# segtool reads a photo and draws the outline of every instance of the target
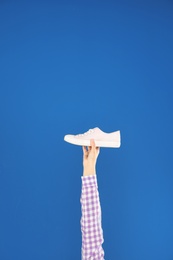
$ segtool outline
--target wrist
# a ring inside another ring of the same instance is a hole
[[[83,176],[95,175],[96,173],[96,169],[94,168],[89,168],[85,169],[84,167],[83,172]]]

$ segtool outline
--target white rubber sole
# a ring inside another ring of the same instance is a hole
[[[119,148],[120,146],[120,142],[106,141],[99,140],[95,140],[95,143],[96,147],[100,147],[115,148]],[[70,138],[70,139],[66,136],[65,135],[64,140],[67,142],[75,145],[82,146],[90,146],[90,140],[81,140],[73,138],[74,139]]]

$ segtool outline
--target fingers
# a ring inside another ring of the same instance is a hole
[[[88,152],[86,146],[82,146],[83,153],[83,157],[86,158],[87,158],[88,154]]]
[[[91,139],[90,142],[90,146],[93,148],[95,148],[95,143],[94,139]]]
[[[92,146],[88,146],[88,151],[90,152],[92,150]]]
[[[90,142],[90,146],[91,144],[90,148],[92,148],[98,151],[100,151],[100,147],[96,147],[94,139],[91,139]]]
[[[94,139],[91,139],[90,142],[90,146],[86,147],[87,146],[82,146],[84,156],[86,157],[90,154],[89,153],[99,152],[100,151],[100,147],[96,147]]]
[[[100,147],[96,147],[97,152],[99,153],[100,151]]]
[[[83,153],[84,152],[86,151],[86,146],[82,146]]]
[[[90,142],[89,151],[93,150],[92,151],[92,152],[96,152],[99,153],[100,151],[100,147],[96,147],[94,139],[91,139]]]

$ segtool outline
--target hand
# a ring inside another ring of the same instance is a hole
[[[85,176],[92,175],[96,174],[96,164],[97,160],[100,150],[100,148],[95,146],[95,142],[94,139],[91,139],[90,142],[91,147],[90,145],[88,148],[84,146],[82,147],[83,149],[83,175]]]

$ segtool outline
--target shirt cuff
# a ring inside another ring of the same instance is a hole
[[[97,186],[97,178],[96,174],[92,175],[86,176],[81,176],[82,182],[82,186],[85,187]]]

